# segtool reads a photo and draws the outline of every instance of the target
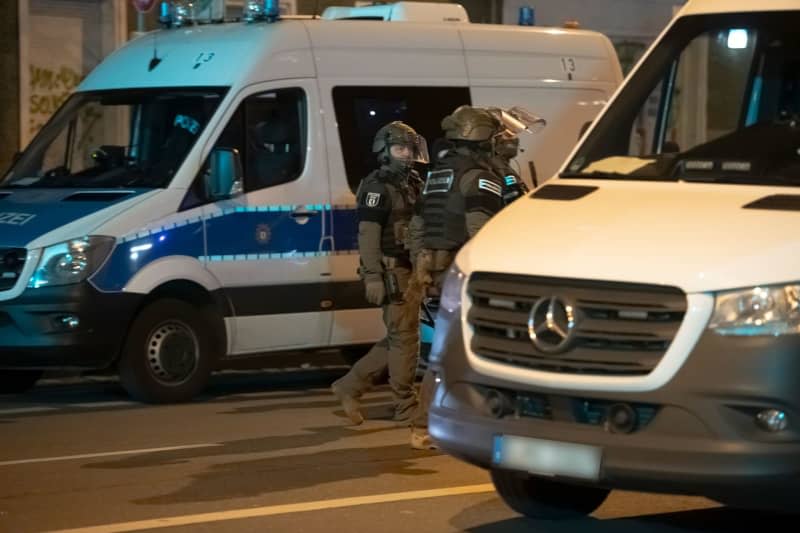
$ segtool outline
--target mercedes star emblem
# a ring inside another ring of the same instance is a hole
[[[528,330],[529,336],[535,348],[547,354],[554,354],[566,351],[570,348],[576,332],[576,319],[574,307],[564,300],[556,296],[540,298],[532,307],[528,319]]]

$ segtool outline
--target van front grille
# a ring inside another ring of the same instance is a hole
[[[25,249],[21,248],[0,248],[0,291],[8,290],[14,287],[24,267],[27,254]]]
[[[487,273],[475,273],[469,278],[468,293],[470,298],[468,320],[473,329],[471,349],[478,356],[510,365],[557,373],[630,376],[648,374],[657,366],[676,334],[686,312],[686,296],[680,289],[672,287]]]

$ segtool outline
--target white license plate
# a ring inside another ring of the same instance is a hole
[[[508,469],[524,471],[534,474],[546,476],[563,476],[594,481],[598,481],[602,455],[602,449],[593,446],[506,435],[496,435],[494,439],[493,452],[493,464]]]

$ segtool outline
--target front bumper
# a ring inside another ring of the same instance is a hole
[[[800,487],[800,337],[762,338],[740,338],[722,337],[710,332],[703,335],[679,372],[665,386],[649,392],[617,393],[548,389],[481,375],[471,368],[465,355],[460,323],[454,323],[443,340],[443,359],[437,366],[440,379],[430,411],[430,433],[446,452],[484,468],[493,468],[493,443],[496,435],[510,435],[600,447],[602,454],[599,480],[590,482],[603,487],[669,493],[699,494],[726,501],[758,496],[759,500],[779,499],[786,491]],[[637,414],[637,426],[629,433],[613,432],[605,417],[609,405],[628,404]],[[772,408],[785,411],[789,423],[786,430],[772,434],[759,428],[754,419],[759,411]],[[500,416],[489,401],[499,393],[507,403]]]
[[[122,293],[101,293],[88,283],[80,283],[75,285],[29,289],[16,298],[0,302],[0,369],[90,369],[105,368],[115,361],[129,325],[142,300],[142,295]],[[79,324],[75,327],[69,327],[65,322],[66,317],[77,317]]]

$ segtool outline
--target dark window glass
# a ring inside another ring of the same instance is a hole
[[[305,158],[307,133],[306,100],[304,90],[297,88],[290,88],[265,92],[250,96],[241,104],[216,142],[215,147],[236,148],[241,155],[245,180],[244,187],[245,191],[253,191],[286,183],[297,179],[303,171]]]
[[[155,88],[82,92],[74,94],[44,127],[12,169],[0,186],[28,188],[57,187],[77,188],[140,187],[160,188],[168,185],[217,109],[227,90],[223,88]]]
[[[800,17],[797,12],[776,12],[700,15],[680,19],[641,66],[580,148],[562,177],[676,180],[760,184],[800,185],[800,160],[797,149],[800,142],[800,36],[796,30]]]
[[[372,152],[373,139],[379,128],[392,121],[399,120],[405,122],[426,138],[430,148],[442,134],[440,121],[458,106],[471,103],[469,88],[463,87],[335,87],[332,94],[349,187],[355,192],[361,180],[377,166],[376,156]]]

